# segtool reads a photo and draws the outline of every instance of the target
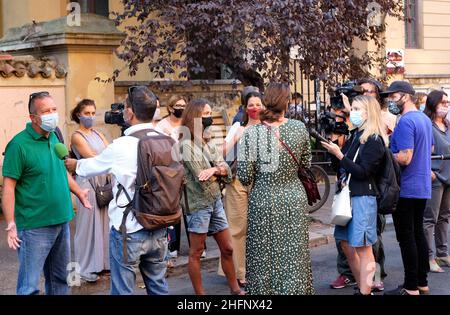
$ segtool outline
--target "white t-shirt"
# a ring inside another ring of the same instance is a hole
[[[241,128],[241,126],[240,122],[237,122],[233,124],[229,130],[226,137],[225,137],[224,141],[228,143],[232,141],[239,132]]]

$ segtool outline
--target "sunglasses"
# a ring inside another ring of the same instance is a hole
[[[132,99],[133,91],[137,88],[139,87],[137,86],[130,86],[128,89],[128,101],[131,106],[131,108],[133,111],[134,113],[134,108]]]
[[[29,113],[30,111],[32,100],[36,98],[50,96],[49,92],[45,91],[40,91],[42,92],[37,92],[30,94],[29,99],[28,105]]]

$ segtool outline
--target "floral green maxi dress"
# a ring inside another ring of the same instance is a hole
[[[261,124],[247,128],[239,143],[238,156],[237,175],[244,186],[254,183],[249,199],[248,220],[248,233],[246,247],[247,279],[248,284],[246,287],[249,294],[267,295],[284,294],[314,294],[309,246],[309,223],[307,215],[307,197],[302,184],[297,175],[297,165],[285,148],[281,146],[274,134]],[[305,168],[310,166],[311,156],[308,132],[302,122],[294,120],[289,120],[283,124],[272,128],[291,149]]]

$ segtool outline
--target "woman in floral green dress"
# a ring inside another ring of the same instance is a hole
[[[307,213],[307,196],[302,184],[297,175],[297,164],[277,139],[276,134],[289,146],[304,167],[309,167],[311,158],[308,132],[302,122],[283,118],[289,101],[290,93],[289,85],[273,83],[266,90],[264,100],[265,109],[260,116],[262,124],[248,128],[239,143],[237,174],[243,185],[254,184],[249,198],[248,221],[248,234],[246,247],[247,287],[248,294],[268,295],[283,294],[314,294],[309,246],[309,223]]]

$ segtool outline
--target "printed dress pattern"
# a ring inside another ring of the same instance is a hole
[[[248,284],[246,288],[249,294],[254,295],[308,295],[314,293],[309,244],[309,222],[307,214],[307,196],[302,184],[297,175],[297,165],[284,147],[282,147],[275,135],[263,125],[255,125],[246,130],[239,143],[237,175],[244,185],[254,184],[249,198],[248,221],[248,233],[246,246],[247,278]],[[280,137],[292,150],[304,167],[310,167],[311,155],[309,137],[307,130],[303,123],[295,120],[290,120],[277,127],[272,127],[273,131],[279,133]]]

